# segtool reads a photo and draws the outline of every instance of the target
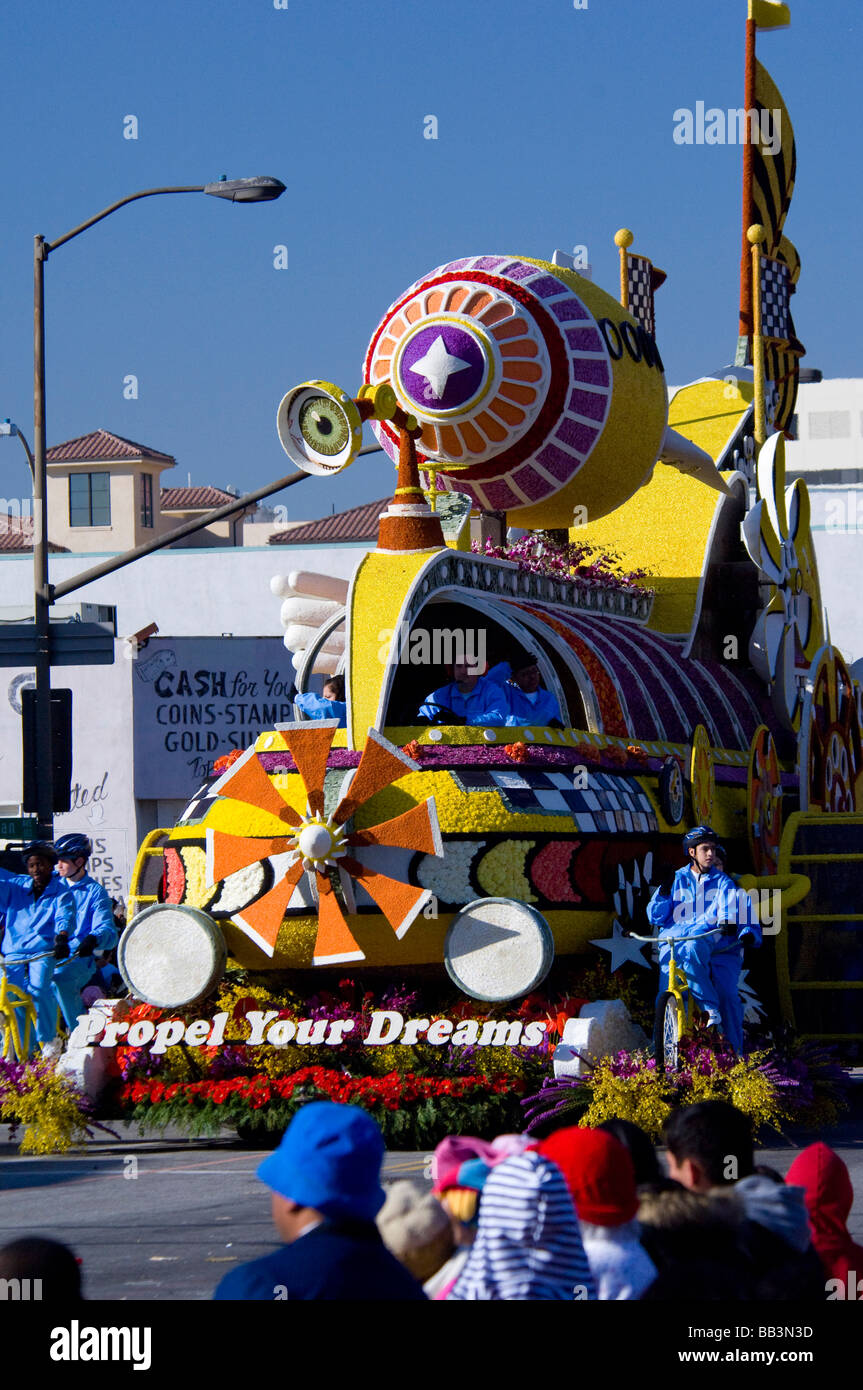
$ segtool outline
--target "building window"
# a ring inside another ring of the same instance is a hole
[[[152,475],[141,474],[142,488],[141,525],[146,528],[153,528],[153,494]]]
[[[110,474],[104,471],[93,473],[70,473],[69,478],[69,527],[111,526],[110,497]]]
[[[848,411],[824,411],[822,412],[811,412],[808,417],[809,433],[809,439],[842,439],[850,437],[850,415]]]

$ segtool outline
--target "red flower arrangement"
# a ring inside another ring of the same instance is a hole
[[[234,749],[230,753],[223,755],[216,759],[213,765],[213,773],[221,775],[227,771],[242,755],[242,750],[238,749]]]
[[[422,746],[418,740],[414,739],[405,744],[402,750],[409,757],[416,761],[420,760],[422,750]]]
[[[156,1079],[139,1080],[123,1085],[119,1094],[121,1101],[135,1104],[169,1102],[178,1097],[191,1105],[197,1101],[222,1106],[235,1097],[256,1111],[272,1101],[290,1099],[295,1090],[309,1084],[333,1100],[342,1103],[358,1103],[365,1107],[382,1106],[392,1112],[409,1103],[443,1095],[465,1098],[480,1092],[503,1094],[524,1091],[525,1083],[519,1078],[500,1076],[490,1080],[484,1076],[425,1077],[410,1073],[403,1075],[393,1072],[380,1077],[351,1077],[340,1071],[309,1066],[283,1078],[271,1078],[263,1074],[228,1079],[166,1084]]]

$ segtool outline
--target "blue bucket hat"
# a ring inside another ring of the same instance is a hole
[[[292,1119],[277,1150],[267,1157],[257,1169],[257,1177],[271,1189],[288,1199],[316,1210],[327,1216],[372,1222],[385,1201],[385,1193],[380,1183],[380,1171],[386,1149],[379,1127],[367,1113],[353,1105],[323,1101],[307,1103]]]

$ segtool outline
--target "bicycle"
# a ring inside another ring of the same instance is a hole
[[[670,942],[671,950],[668,971],[668,986],[657,998],[654,1027],[654,1050],[657,1066],[662,1072],[677,1070],[680,1044],[694,1030],[696,1007],[692,1000],[689,985],[684,971],[675,958],[674,941],[691,940],[725,933],[725,923],[709,930],[685,936],[669,936],[661,935],[641,936],[634,933],[627,933],[632,939],[656,945],[662,942]]]

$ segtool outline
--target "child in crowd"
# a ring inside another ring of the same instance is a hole
[[[600,1300],[636,1300],[655,1278],[657,1270],[640,1242],[640,1230],[636,1217],[638,1209],[634,1166],[628,1150],[612,1135],[599,1130],[571,1127],[556,1132],[540,1143],[539,1151],[557,1165],[565,1178],[578,1215],[584,1247]]]
[[[480,1204],[477,1234],[458,1282],[449,1295],[449,1301],[512,1301],[594,1299],[597,1291],[586,1257],[572,1200],[558,1166],[537,1152],[529,1150],[508,1158],[493,1168],[485,1184]]]

